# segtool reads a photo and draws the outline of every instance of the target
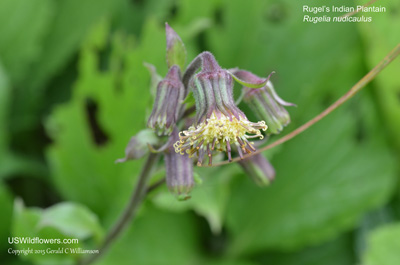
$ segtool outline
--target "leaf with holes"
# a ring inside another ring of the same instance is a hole
[[[81,202],[88,206],[101,217],[117,215],[125,204],[139,171],[141,161],[133,161],[128,163],[115,165],[114,161],[123,155],[130,137],[146,126],[145,117],[146,109],[151,103],[149,87],[150,76],[147,70],[143,65],[144,61],[154,64],[159,69],[165,70],[165,48],[153,49],[151,43],[165,43],[165,34],[163,28],[158,26],[152,19],[144,27],[140,46],[133,47],[133,38],[114,33],[109,44],[107,41],[109,37],[108,22],[104,21],[93,30],[83,46],[80,54],[79,69],[79,77],[73,90],[73,95],[70,101],[65,104],[58,106],[47,122],[47,129],[54,141],[46,154],[53,173],[55,183],[65,199]],[[108,68],[101,68],[99,51],[103,51],[108,49],[112,50],[106,60],[105,64]]]

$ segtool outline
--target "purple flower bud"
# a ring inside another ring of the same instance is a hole
[[[271,181],[275,178],[275,171],[273,167],[267,159],[261,154],[257,154],[243,160],[239,161],[239,163],[246,173],[257,185],[261,186],[265,186],[269,185]]]
[[[265,121],[268,126],[267,134],[277,134],[281,132],[284,126],[288,125],[290,122],[290,116],[284,106],[294,106],[294,104],[286,102],[279,97],[276,93],[271,82],[268,81],[267,85],[263,87],[258,89],[243,87],[244,96],[244,100],[250,107],[257,116],[259,118]],[[247,71],[240,70],[235,72],[236,76],[247,82],[258,83],[262,81],[262,79],[255,75]]]
[[[165,78],[158,84],[156,93],[156,97],[152,112],[149,118],[148,123],[148,127],[154,129],[159,136],[166,135],[170,135],[175,126],[178,119],[179,114],[182,107],[185,94],[184,87],[180,79],[180,71],[178,66],[174,65],[169,70]]]
[[[175,152],[173,147],[169,147],[165,152],[166,178],[167,185],[170,192],[177,196],[178,200],[186,200],[190,198],[190,192],[194,186],[193,169],[193,163],[188,154],[181,155]],[[178,140],[178,133],[175,129],[171,136],[175,142]]]
[[[196,102],[196,116],[194,124],[186,130],[180,133],[180,141],[177,141],[174,146],[177,153],[183,154],[187,153],[190,157],[197,153],[198,159],[198,164],[201,165],[206,154],[209,158],[209,165],[212,165],[212,151],[215,149],[219,151],[223,151],[227,153],[229,161],[231,161],[231,145],[237,146],[239,154],[242,158],[243,153],[250,153],[256,150],[249,139],[254,138],[263,138],[260,129],[264,130],[268,129],[263,120],[257,123],[250,122],[245,115],[235,104],[233,97],[233,83],[232,78],[228,71],[220,67],[211,53],[207,52],[203,52],[195,59],[191,65],[198,65],[197,58],[201,58],[201,63],[202,70],[191,78],[189,84],[192,89]],[[196,72],[189,66],[187,72]]]
[[[141,131],[131,138],[125,150],[125,157],[120,159],[116,159],[115,163],[122,163],[127,161],[128,160],[133,160],[142,158],[143,156],[147,154],[149,150],[147,146],[148,144],[152,145],[157,143],[158,141],[157,137],[155,136],[153,131],[149,129],[146,129]]]

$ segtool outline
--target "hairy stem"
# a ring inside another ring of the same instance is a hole
[[[382,60],[367,74],[360,80],[347,92],[335,102],[330,106],[315,117],[290,133],[281,138],[273,143],[261,148],[254,152],[248,155],[243,156],[243,159],[245,159],[262,152],[284,143],[298,135],[316,123],[336,109],[351,98],[371,81],[391,62],[400,54],[400,42],[393,50],[389,52],[387,56]],[[212,167],[223,165],[230,163],[229,161],[224,161],[219,163],[213,164]],[[242,159],[239,157],[230,161],[232,162],[236,162]],[[210,167],[210,166],[205,165],[202,167]]]
[[[143,167],[138,179],[136,186],[128,203],[126,207],[121,215],[115,224],[110,230],[104,240],[102,245],[99,248],[99,253],[92,255],[86,259],[78,264],[87,265],[92,263],[104,254],[107,253],[106,252],[116,239],[118,238],[131,222],[148,190],[147,186],[148,180],[154,164],[158,159],[158,154],[150,153]]]

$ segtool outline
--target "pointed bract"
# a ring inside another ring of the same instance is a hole
[[[166,135],[170,135],[176,124],[180,111],[182,108],[185,95],[184,87],[180,79],[180,72],[179,67],[175,65],[176,66],[171,67],[165,78],[158,84],[156,93],[156,97],[152,112],[149,118],[148,123],[148,127],[154,129],[159,136]]]
[[[177,65],[181,68],[179,69],[184,69],[185,64],[186,60],[186,50],[184,44],[181,39],[175,31],[166,23],[165,25],[166,33],[166,40],[167,44],[166,53],[166,60],[168,67],[169,68],[173,66],[173,65]]]
[[[125,157],[120,159],[116,159],[115,163],[122,163],[127,161],[128,160],[134,160],[139,159],[146,155],[147,154],[149,150],[147,146],[148,144],[153,145],[157,143],[158,139],[152,130],[148,129],[144,129],[131,138],[125,150]]]

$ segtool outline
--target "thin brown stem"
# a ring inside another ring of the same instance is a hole
[[[340,106],[351,98],[358,92],[363,88],[372,80],[391,62],[400,54],[400,42],[393,50],[389,52],[387,56],[381,61],[367,74],[360,80],[346,93],[330,106],[315,117],[285,136],[274,142],[250,154],[243,156],[243,159],[245,159],[262,152],[284,143],[298,135],[322,119]],[[212,167],[223,165],[241,160],[242,158],[238,157],[229,162],[230,161],[225,161],[218,163],[212,165]],[[202,167],[210,167],[205,165]]]
[[[138,180],[129,202],[121,215],[115,224],[108,233],[105,238],[102,245],[99,248],[99,252],[90,256],[86,259],[83,260],[78,264],[83,265],[87,265],[92,263],[100,257],[105,254],[105,253],[117,238],[118,238],[131,222],[135,215],[137,210],[139,207],[148,190],[147,185],[148,180],[154,164],[158,159],[158,154],[150,153],[146,161],[138,178]]]
[[[150,193],[162,185],[165,184],[166,180],[164,176],[163,178],[159,180],[153,184],[147,187],[146,194],[149,194]]]
[[[360,12],[360,10],[356,9],[352,12],[350,12],[343,15],[340,17],[348,17]],[[362,5],[363,9],[365,7],[367,7],[371,5],[377,1],[378,0],[372,0],[370,1],[364,5]]]

